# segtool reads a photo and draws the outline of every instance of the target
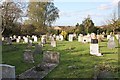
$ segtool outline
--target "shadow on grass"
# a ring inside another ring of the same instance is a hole
[[[105,54],[116,54],[116,52],[102,52],[103,56]]]

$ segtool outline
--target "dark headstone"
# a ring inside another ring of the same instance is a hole
[[[25,62],[34,63],[34,59],[33,54],[31,50],[25,50],[24,54],[24,58]]]
[[[41,53],[42,53],[42,45],[40,45],[36,44],[35,47],[34,53],[38,54]]]
[[[58,52],[54,52],[46,51],[48,52],[44,52],[43,57],[43,62],[50,63],[59,63],[59,53]]]

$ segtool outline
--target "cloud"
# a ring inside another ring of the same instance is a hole
[[[100,10],[106,10],[111,9],[111,6],[107,4],[102,4],[97,8]]]

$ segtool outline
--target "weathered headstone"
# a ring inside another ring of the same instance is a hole
[[[57,52],[53,52],[47,51],[43,53],[43,62],[50,63],[59,63],[59,53]]]
[[[10,79],[15,80],[15,66],[13,66],[5,64],[0,64],[0,76],[3,80],[6,79],[4,80],[8,79],[12,80]]]
[[[12,44],[12,40],[10,38],[6,38],[7,40],[7,44],[11,44],[10,45]]]
[[[38,44],[40,45],[36,44],[35,47],[34,53],[35,53],[37,54],[42,53],[42,45]]]
[[[29,40],[28,45],[28,47],[32,47],[32,40]]]
[[[114,40],[114,36],[111,35],[108,41],[107,46],[108,48],[112,49],[116,47],[116,44]]]
[[[42,45],[46,44],[46,35],[42,35],[41,39],[41,43]]]
[[[25,50],[24,53],[24,58],[25,62],[34,63],[34,59],[33,54],[31,50]]]
[[[51,40],[51,45],[52,47],[56,47],[56,42],[53,36]]]

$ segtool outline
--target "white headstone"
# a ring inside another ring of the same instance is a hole
[[[21,36],[18,36],[18,39],[21,39]]]
[[[34,42],[37,42],[37,36],[34,36]]]
[[[110,37],[110,35],[107,35],[107,41]]]
[[[59,40],[59,36],[56,36],[56,40]]]
[[[13,66],[5,64],[0,64],[0,78],[2,74],[2,78],[5,79],[10,79],[14,80],[15,78],[15,66]]]
[[[20,41],[19,37],[18,39],[17,37],[16,42],[19,43]]]
[[[59,35],[61,41],[65,40],[64,39],[62,35]]]
[[[71,41],[72,43],[73,39],[73,34],[69,34],[69,41]]]
[[[28,43],[28,38],[26,37],[24,37],[24,42],[27,43]]]
[[[83,40],[83,36],[78,36],[78,42],[82,42]]]
[[[6,40],[4,39],[6,38],[2,37],[2,41]]]
[[[83,41],[81,42],[85,43],[89,42],[89,38],[86,36],[84,36],[83,39]]]
[[[51,45],[52,47],[56,47],[56,42],[53,36],[51,40]]]
[[[13,38],[16,39],[16,35],[14,35]]]
[[[91,55],[102,56],[100,52],[99,54],[99,45],[97,44],[90,44],[90,53]]]

